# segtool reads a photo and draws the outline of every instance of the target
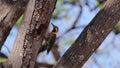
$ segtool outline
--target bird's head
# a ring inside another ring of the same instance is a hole
[[[53,29],[51,33],[52,34],[54,35],[58,33],[59,29],[58,26],[55,25],[51,23],[53,27]]]

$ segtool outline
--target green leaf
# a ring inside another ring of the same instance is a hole
[[[23,15],[21,15],[19,19],[17,21],[15,25],[15,26],[19,26],[23,19]]]
[[[103,3],[101,3],[97,0],[96,2],[96,6],[99,8],[102,8],[103,7]]]
[[[115,26],[115,30],[119,32],[120,32],[120,24],[119,24]]]
[[[6,62],[8,60],[5,58],[0,57],[0,63]]]
[[[72,39],[68,40],[64,42],[63,41],[63,45],[71,45],[74,41],[75,40]]]

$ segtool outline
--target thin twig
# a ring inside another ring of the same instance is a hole
[[[80,17],[82,13],[83,10],[81,5],[80,7],[81,9],[79,13],[78,14],[77,18],[76,19],[73,23],[72,27],[71,27],[68,29],[62,34],[58,37],[56,38],[58,39],[67,33],[76,28],[76,24],[77,24]]]
[[[4,48],[5,46],[7,50],[10,54],[10,48],[9,50],[8,46],[4,45]]]

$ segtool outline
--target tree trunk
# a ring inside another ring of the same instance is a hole
[[[100,45],[106,37],[112,30],[115,25],[117,24],[120,19],[120,0],[107,0],[107,1],[104,6],[102,10],[100,10],[100,11],[94,18],[90,23],[83,31],[76,41],[74,43],[67,51],[54,67],[55,68],[81,68],[83,65],[93,53]]]
[[[53,11],[55,8],[56,0],[30,0],[25,13],[23,22],[22,23],[19,29],[18,34],[16,39],[11,53],[8,59],[8,64],[13,68],[34,68],[35,63],[38,53],[38,51],[42,43],[44,36],[49,25],[50,20],[52,16]]]

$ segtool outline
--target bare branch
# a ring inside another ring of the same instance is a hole
[[[52,52],[56,61],[58,61],[59,57],[60,59],[60,54],[58,50],[58,45],[56,44],[55,43],[52,49]]]
[[[52,64],[42,63],[37,63],[36,62],[35,67],[36,68],[44,67],[51,68],[54,66]]]

